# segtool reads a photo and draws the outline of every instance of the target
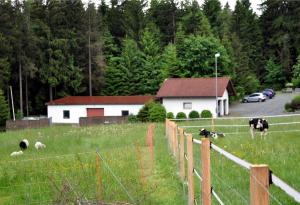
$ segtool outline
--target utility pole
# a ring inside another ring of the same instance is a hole
[[[91,44],[90,46],[91,42],[91,28],[90,13],[90,2],[89,0],[88,8],[89,12],[88,10],[89,20],[89,24],[88,39],[88,46],[89,62],[89,95],[92,96],[92,87],[91,72]]]

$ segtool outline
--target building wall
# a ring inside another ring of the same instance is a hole
[[[202,110],[210,110],[214,118],[216,115],[216,99],[211,97],[209,98],[202,98],[198,97],[200,98],[163,98],[162,103],[165,107],[167,111],[168,112],[172,112],[175,117],[178,112],[183,112],[188,116],[189,113],[193,110],[197,110],[200,114]],[[224,106],[226,106],[226,113],[221,114],[221,115],[228,114],[229,112],[229,102],[228,93],[226,89],[222,97],[218,97],[219,103],[220,104],[222,104],[222,108],[221,105],[219,108],[221,112],[221,108],[222,109],[224,110]],[[192,104],[192,108],[190,109],[184,109],[182,104],[186,102],[191,102]],[[225,99],[225,104],[224,102]]]
[[[48,117],[51,117],[53,123],[79,123],[79,118],[82,117],[87,117],[87,108],[104,108],[104,116],[122,116],[122,110],[128,110],[130,114],[137,115],[138,111],[142,108],[143,105],[48,105],[47,108]],[[69,110],[70,112],[70,118],[68,119],[64,119],[63,116],[63,111],[65,110]]]

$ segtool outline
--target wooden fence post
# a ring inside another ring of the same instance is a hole
[[[203,179],[202,186],[202,191],[203,205],[211,205],[211,182],[210,163],[210,141],[208,138],[204,138],[202,139],[201,148],[202,166]]]
[[[252,165],[250,168],[250,205],[269,205],[269,169],[268,165]]]
[[[179,156],[179,150],[178,145],[179,147],[178,140],[178,129],[177,124],[175,124],[174,129],[174,147],[175,159],[177,167],[180,167],[178,166],[179,164],[179,158],[178,160]]]
[[[193,174],[194,170],[193,163],[193,138],[191,134],[188,134],[187,137],[187,149],[188,167],[188,205],[194,205],[194,178]]]
[[[97,180],[97,186],[98,184],[97,189],[98,200],[99,199],[101,198],[101,183],[100,174],[99,159],[99,155],[100,154],[96,153],[96,164]]]
[[[185,161],[184,152],[185,148],[184,137],[184,132],[183,128],[180,128],[180,161],[181,177],[183,182],[185,179]]]

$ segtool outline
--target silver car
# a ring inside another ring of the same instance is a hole
[[[266,100],[266,96],[262,93],[254,93],[246,97],[243,97],[245,98],[241,101],[244,102],[264,102]]]

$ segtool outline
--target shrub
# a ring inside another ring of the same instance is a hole
[[[153,101],[150,101],[146,103],[139,111],[137,115],[138,120],[142,122],[148,122],[149,120],[149,111],[151,107],[152,107],[154,103]]]
[[[149,109],[149,120],[152,122],[161,122],[165,120],[166,112],[166,108],[165,110],[164,106],[159,103],[154,103]]]
[[[199,118],[199,113],[197,111],[193,110],[189,113],[189,118]]]
[[[166,116],[166,118],[170,119],[174,119],[174,114],[172,112],[168,112]]]
[[[130,123],[134,123],[138,122],[138,119],[136,115],[130,114],[128,117],[128,122]]]
[[[186,119],[187,117],[185,113],[183,112],[179,112],[178,114],[177,112],[176,119]]]
[[[201,118],[211,118],[212,117],[212,113],[208,110],[203,110],[201,113]]]
[[[292,101],[291,104],[291,108],[294,110],[299,110],[300,108],[300,95],[296,96]]]
[[[285,106],[285,110],[288,112],[293,112],[294,111],[291,105],[291,103],[286,103]]]

